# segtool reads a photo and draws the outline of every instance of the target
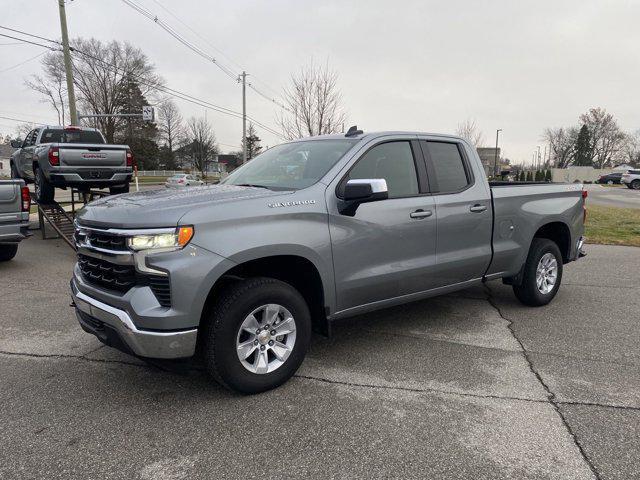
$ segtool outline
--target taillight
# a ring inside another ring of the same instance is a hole
[[[22,211],[27,213],[30,209],[31,199],[29,190],[27,186],[23,186],[21,189]]]
[[[133,162],[134,158],[132,152],[129,150],[127,150],[126,153],[126,166],[130,166],[129,167],[133,166]]]
[[[582,191],[583,205],[583,224],[586,223],[587,214],[586,201],[586,200],[588,196],[588,191],[583,189]]]
[[[48,159],[51,166],[59,166],[60,164],[59,152],[59,148],[57,147],[50,147],[48,153]]]

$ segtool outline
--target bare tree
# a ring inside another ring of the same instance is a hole
[[[34,129],[36,125],[33,123],[29,123],[25,122],[20,124],[15,127],[15,129],[16,133],[19,139],[25,139],[26,136]]]
[[[580,116],[581,122],[586,125],[589,131],[591,142],[591,154],[594,168],[603,168],[609,165],[615,155],[619,152],[623,145],[625,135],[619,127],[614,117],[601,108],[591,108],[588,112]]]
[[[456,130],[456,134],[461,137],[468,141],[475,148],[482,147],[485,141],[483,133],[478,128],[474,119],[468,119],[458,124]]]
[[[78,38],[73,41],[74,52],[73,61],[74,81],[79,111],[86,114],[106,114],[129,113],[129,99],[130,86],[134,81],[143,96],[153,96],[159,87],[163,85],[163,80],[155,72],[155,68],[141,50],[125,42],[112,41],[107,44],[95,39],[84,39]],[[62,52],[54,52],[43,57],[43,77],[31,77],[27,83],[29,87],[42,94],[58,113],[59,119],[63,120],[66,107],[64,68]],[[98,119],[94,122],[103,132],[109,142],[113,142],[116,129],[124,124],[126,120],[111,117]]]
[[[67,116],[67,92],[65,72],[63,66],[60,62],[61,58],[59,53],[50,52],[46,54],[42,61],[44,72],[44,76],[34,75],[29,79],[25,80],[25,84],[30,88],[43,96],[42,102],[47,103],[56,111],[58,119],[59,125],[65,125]]]
[[[626,163],[634,166],[635,167],[640,167],[640,130],[636,130],[634,133],[626,134],[621,150],[615,159],[621,163]]]
[[[193,117],[188,120],[186,127],[184,154],[191,164],[196,169],[204,176],[208,162],[212,161],[214,156],[218,154],[219,149],[216,143],[216,138],[211,126],[205,118],[197,118]]]
[[[312,62],[309,66],[302,68],[298,74],[291,77],[291,86],[284,90],[284,102],[288,112],[278,117],[278,122],[285,136],[290,139],[340,132],[346,119],[346,114],[343,108],[343,100],[342,95],[337,86],[338,74],[329,70],[328,63],[323,67],[315,67]]]
[[[571,127],[567,128],[562,127],[558,128],[546,128],[542,137],[543,141],[549,144],[550,150],[550,156],[551,164],[556,168],[566,168],[574,161],[578,134],[578,127]]]
[[[167,98],[162,101],[158,107],[158,120],[157,122],[160,139],[168,148],[172,153],[176,147],[177,148],[179,140],[184,136],[184,132],[183,119],[175,103],[171,100]]]

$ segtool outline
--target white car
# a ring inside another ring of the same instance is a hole
[[[188,174],[176,174],[166,180],[165,185],[168,188],[177,188],[191,186],[199,186],[204,185],[204,182],[194,175]]]
[[[640,190],[640,169],[633,169],[635,170],[630,170],[623,174],[621,178],[621,183],[625,185],[631,189]]]

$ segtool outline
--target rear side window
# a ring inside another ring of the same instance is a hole
[[[440,193],[450,193],[460,191],[466,188],[471,182],[470,176],[465,165],[457,144],[453,143],[439,142],[427,141],[429,142],[422,142],[423,147],[426,145],[433,168],[437,185],[437,191]]]
[[[417,174],[411,146],[408,141],[397,141],[382,144],[375,146],[361,157],[348,175],[348,179],[386,179],[389,199],[419,194]]]
[[[86,143],[101,144],[105,143],[103,137],[99,132],[90,130],[73,130],[51,129],[45,129],[41,137],[40,143]]]
[[[629,170],[629,172],[627,173],[635,175],[640,175],[640,170]]]

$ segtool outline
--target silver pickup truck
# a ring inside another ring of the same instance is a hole
[[[98,200],[79,211],[75,236],[78,258],[71,283],[71,293],[81,327],[107,344],[143,358],[202,357],[209,373],[222,384],[239,392],[254,393],[277,387],[293,375],[305,357],[313,329],[328,334],[334,320],[432,296],[444,294],[499,278],[511,285],[519,301],[538,307],[552,301],[560,286],[564,265],[582,256],[586,193],[580,184],[488,183],[476,151],[464,140],[453,136],[404,132],[366,133],[352,129],[345,135],[329,135],[295,141],[271,148],[229,175],[221,184],[183,190],[148,191]]]
[[[29,236],[28,231],[30,203],[30,193],[24,182],[20,180],[0,180],[0,262],[10,260],[16,255],[18,248],[18,243]]]
[[[93,188],[109,188],[111,194],[128,193],[133,168],[133,156],[128,146],[107,144],[101,133],[97,129],[80,127],[42,126],[30,131],[24,141],[12,141],[11,145],[17,149],[13,154],[10,162],[12,177],[24,179],[28,183],[34,183],[37,202],[45,204],[54,200],[55,188],[65,188],[70,187],[86,190]]]

